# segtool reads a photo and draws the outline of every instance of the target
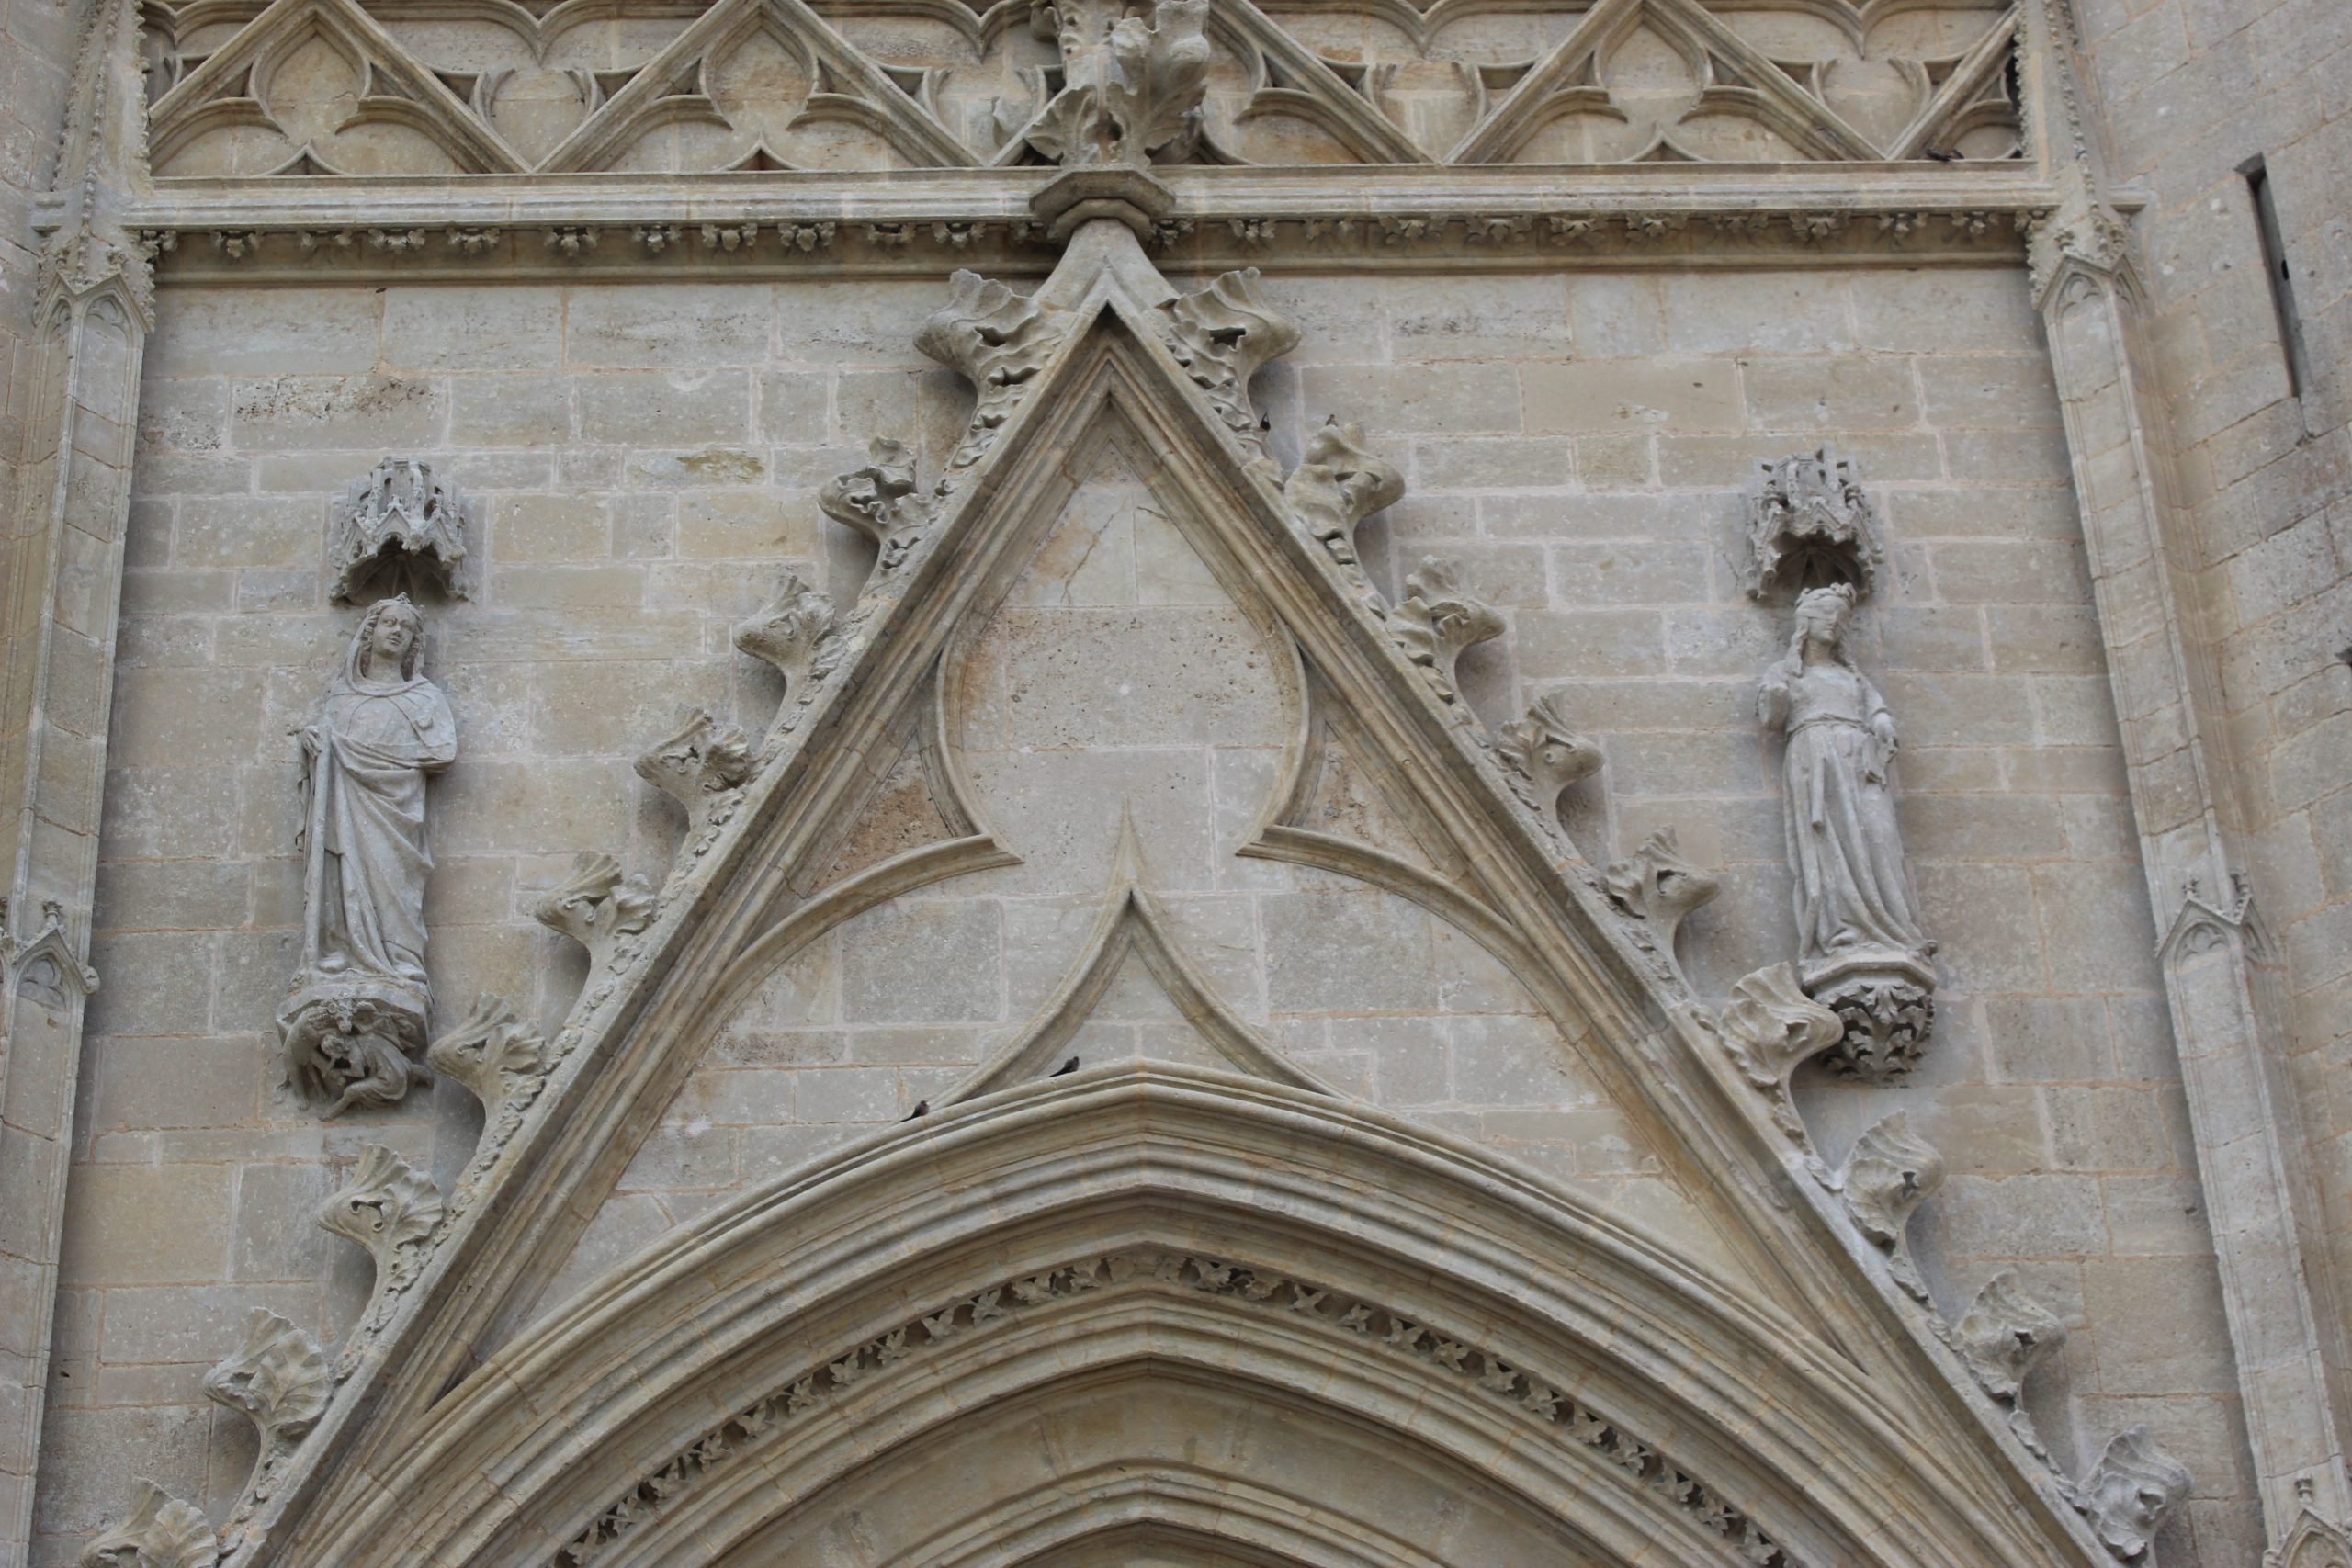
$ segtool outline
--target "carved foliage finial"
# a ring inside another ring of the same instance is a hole
[[[1938,1151],[1910,1131],[1905,1112],[1896,1111],[1871,1126],[1857,1139],[1841,1170],[1838,1184],[1848,1209],[1863,1234],[1890,1255],[1890,1271],[1901,1286],[1916,1298],[1925,1302],[1928,1295],[1909,1258],[1905,1232],[1912,1213],[1942,1183],[1946,1164]]]
[[[2014,1405],[2020,1397],[2024,1382],[2035,1368],[2064,1344],[2067,1337],[2064,1324],[2029,1293],[2015,1269],[2004,1269],[1986,1281],[1954,1329],[1952,1341],[1987,1394]]]
[[[2140,1425],[2112,1438],[2087,1476],[2074,1488],[2074,1506],[2087,1517],[2099,1539],[2120,1561],[2154,1568],[2153,1542],[2164,1521],[2188,1495],[2193,1479],[2188,1471],[2156,1442],[2146,1427]]]
[[[444,1213],[444,1200],[430,1178],[390,1148],[371,1144],[361,1145],[362,1158],[349,1181],[329,1198],[318,1214],[321,1226],[368,1249],[376,1263],[377,1296],[404,1288],[428,1254],[430,1239]]]
[[[1361,566],[1355,541],[1355,530],[1363,519],[1394,503],[1404,494],[1404,480],[1395,467],[1365,448],[1363,425],[1331,419],[1309,434],[1302,460],[1283,482],[1283,497],[1293,515],[1327,550],[1355,593],[1380,614],[1386,614],[1386,605]]]
[[[1253,267],[1224,274],[1196,292],[1177,297],[1165,307],[1169,319],[1166,332],[1172,354],[1237,440],[1256,456],[1264,456],[1260,417],[1250,397],[1250,382],[1259,368],[1297,345],[1300,330],[1258,298],[1259,269]]]
[[[732,638],[737,649],[773,666],[786,680],[785,701],[808,701],[808,687],[828,676],[838,664],[844,647],[831,599],[793,573],[788,573],[774,600],[735,626]]]
[[[1557,799],[1567,787],[1599,771],[1604,759],[1596,741],[1574,728],[1566,693],[1555,690],[1538,698],[1521,717],[1502,725],[1498,737],[1498,752],[1506,766],[1514,793],[1544,818],[1547,827],[1557,827]]]
[[[326,1410],[333,1386],[331,1371],[322,1349],[310,1334],[274,1312],[258,1307],[253,1312],[244,1346],[206,1374],[202,1384],[209,1398],[247,1416],[262,1438],[256,1471],[293,1447]]]
[[[1802,1141],[1805,1135],[1789,1098],[1789,1085],[1798,1066],[1837,1043],[1844,1028],[1837,1015],[1810,999],[1799,986],[1793,967],[1784,962],[1755,972],[1734,984],[1731,998],[1717,1020],[1721,1035],[1736,1064],[1753,1085],[1771,1096],[1773,1120],[1790,1138]]]
[[[617,861],[609,854],[591,851],[579,855],[571,877],[540,899],[533,912],[540,922],[568,936],[590,951],[592,965],[600,965],[614,953],[621,938],[644,931],[652,921],[656,899],[641,876],[624,877]]]
[[[877,571],[893,570],[901,563],[931,520],[929,502],[914,494],[918,484],[913,458],[902,443],[889,436],[876,436],[869,444],[867,464],[825,481],[818,492],[819,507],[826,515],[872,538],[877,547]],[[798,579],[787,581],[787,591]]]
[[[1719,880],[1680,856],[1676,830],[1669,827],[1652,832],[1631,856],[1610,863],[1605,874],[1605,885],[1612,902],[1646,924],[1655,942],[1670,959],[1681,920],[1718,895]]]
[[[1148,17],[1129,14],[1126,0],[1057,0],[1032,9],[1033,26],[1050,28],[1062,55],[1064,84],[1027,134],[1031,146],[1067,167],[1117,164],[1141,169],[1155,161],[1172,163],[1187,158],[1199,138],[1211,50],[1203,31],[1209,0],[1149,0]]]
[[[1424,557],[1418,570],[1406,578],[1407,595],[1390,613],[1392,633],[1411,661],[1424,667],[1440,696],[1449,703],[1459,701],[1454,674],[1462,650],[1499,635],[1505,626],[1501,616],[1492,606],[1471,593],[1459,581],[1455,566],[1434,557]]]
[[[980,459],[1019,404],[1066,329],[1066,312],[1049,310],[1035,299],[967,270],[958,270],[951,278],[949,301],[933,312],[915,334],[915,346],[927,356],[961,373],[975,387],[976,405],[966,434],[952,455],[940,487],[944,492],[956,475]]]
[[[1860,482],[1857,466],[1826,445],[1815,451],[1759,463],[1758,489],[1749,496],[1750,540],[1753,555],[1747,591],[1752,598],[1841,582],[1860,596],[1871,592],[1883,561],[1876,510]]]
[[[201,1509],[171,1495],[152,1481],[139,1480],[133,1511],[119,1524],[106,1529],[86,1543],[78,1559],[79,1568],[215,1568],[220,1557],[218,1534]]]
[[[739,728],[722,725],[698,706],[689,711],[679,730],[636,759],[635,772],[682,806],[693,826],[701,827],[735,797],[752,773],[748,739]]]

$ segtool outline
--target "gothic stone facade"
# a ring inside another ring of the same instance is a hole
[[[2334,0],[6,0],[0,453],[8,866],[0,949],[0,1563],[339,1568],[378,1564],[2036,1564],[2312,1568],[2352,1560],[2344,1285],[2352,1279],[2352,12]]]

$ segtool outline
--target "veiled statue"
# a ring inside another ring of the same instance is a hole
[[[1845,645],[1855,591],[1842,582],[1807,591],[1798,599],[1788,652],[1763,675],[1758,705],[1762,724],[1785,737],[1783,769],[1787,855],[1793,878],[1800,977],[1808,995],[1845,1018],[1849,1029],[1838,1061],[1850,1070],[1874,1074],[1899,1070],[1913,1059],[1932,1021],[1933,943],[1921,930],[1895,816],[1892,768],[1897,744],[1894,719],[1879,690],[1855,665]]]
[[[292,1078],[305,1092],[330,1102],[329,1116],[356,1105],[391,1103],[426,1076],[416,1060],[424,1049],[429,1000],[425,970],[424,891],[432,863],[426,836],[426,780],[451,765],[458,753],[454,719],[442,692],[419,672],[424,627],[405,595],[379,601],[363,616],[315,720],[299,731],[303,760],[299,840],[306,871],[301,966],[280,1016]]]

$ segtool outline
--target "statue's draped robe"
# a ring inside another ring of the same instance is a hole
[[[1876,947],[1923,957],[1929,945],[1917,923],[1887,774],[1892,725],[1884,702],[1870,682],[1847,663],[1826,661],[1805,666],[1792,677],[1777,671],[1768,676],[1759,699],[1765,722],[1785,731],[1785,823],[1803,964],[1822,963]]]
[[[431,861],[425,839],[425,777],[450,765],[458,752],[453,717],[440,691],[422,677],[379,682],[349,668],[333,685],[314,732],[318,750],[310,765],[306,829],[315,882],[307,914],[306,955],[309,968],[320,975],[374,975],[421,987],[425,983],[423,898]]]

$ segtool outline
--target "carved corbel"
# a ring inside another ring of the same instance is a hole
[[[1758,486],[1748,498],[1751,562],[1747,590],[1752,599],[1838,583],[1849,584],[1857,597],[1865,597],[1874,589],[1883,560],[1876,508],[1860,482],[1857,466],[1826,444],[1810,454],[1801,453],[1758,464]]]
[[[624,877],[617,861],[609,854],[591,851],[578,856],[572,876],[542,898],[533,909],[538,921],[570,937],[589,951],[592,968],[601,968],[614,956],[624,938],[644,931],[652,922],[657,898],[641,876]]]
[[[247,1416],[261,1439],[254,1468],[245,1488],[248,1500],[261,1497],[267,1476],[300,1442],[326,1410],[333,1392],[333,1375],[323,1350],[311,1336],[276,1313],[257,1307],[253,1313],[244,1346],[207,1373],[202,1383],[208,1397]]]
[[[1505,627],[1500,613],[1460,585],[1454,565],[1434,557],[1424,557],[1419,570],[1406,578],[1407,595],[1391,612],[1390,624],[1394,637],[1411,661],[1424,668],[1440,696],[1449,704],[1460,700],[1455,682],[1457,659],[1464,649],[1499,635]]]
[[[1612,902],[1645,924],[1656,947],[1672,960],[1675,955],[1675,943],[1682,919],[1718,896],[1719,880],[1681,857],[1675,830],[1667,827],[1650,834],[1632,856],[1610,863],[1605,874],[1605,884]]]
[[[917,480],[913,459],[903,444],[888,436],[876,436],[869,444],[866,465],[825,481],[817,493],[820,509],[827,515],[874,540],[877,548],[876,573],[893,570],[907,558],[931,520],[930,502],[915,494]],[[787,593],[797,578],[787,580]]]
[[[975,387],[975,411],[936,490],[944,495],[959,475],[982,457],[1017,408],[1067,329],[1067,314],[966,269],[952,276],[950,300],[931,314],[914,336],[915,346],[927,356],[959,372]]]
[[[721,725],[702,708],[691,709],[679,730],[635,760],[637,773],[677,802],[686,813],[691,831],[697,833],[729,819],[752,771],[748,739],[739,728]]]
[[[219,1561],[219,1537],[203,1511],[171,1495],[153,1481],[138,1480],[136,1498],[131,1513],[119,1524],[106,1529],[86,1543],[78,1559],[79,1568],[215,1568]]]
[[[2132,1427],[2111,1439],[2089,1473],[2073,1488],[2073,1505],[2087,1517],[2099,1540],[2120,1561],[2144,1568],[2154,1568],[2154,1539],[2165,1520],[2188,1495],[2193,1481],[2190,1472],[2159,1445],[2144,1426]]]
[[[1899,1110],[1872,1125],[1856,1139],[1837,1181],[1849,1213],[1865,1236],[1888,1254],[1890,1273],[1907,1292],[1924,1303],[1929,1295],[1908,1254],[1905,1232],[1911,1214],[1943,1181],[1946,1162],[1934,1148],[1909,1130],[1906,1114]]]
[[[344,603],[372,581],[384,578],[395,591],[410,590],[422,581],[431,581],[454,597],[466,597],[458,574],[466,554],[464,504],[455,483],[437,478],[429,465],[414,457],[388,457],[378,463],[336,505],[330,526],[327,563],[333,573],[330,598]]]
[[[1225,272],[1206,287],[1169,302],[1167,335],[1172,354],[1237,440],[1255,457],[1263,457],[1262,422],[1250,397],[1250,384],[1258,368],[1295,348],[1300,338],[1300,330],[1257,298],[1258,268]]]
[[[2016,1269],[2003,1269],[1986,1281],[1951,1333],[1951,1343],[1986,1393],[2010,1410],[2011,1427],[2030,1450],[2041,1455],[2044,1450],[2021,1403],[2023,1384],[2034,1370],[2064,1344],[2067,1335],[2064,1323],[2026,1292]]]
[[[503,997],[483,992],[462,1021],[433,1043],[425,1054],[430,1066],[463,1085],[482,1105],[484,1115],[483,1142],[486,1145],[503,1136],[500,1134],[539,1092],[550,1065],[545,1042],[538,1032],[524,1024],[512,1004]]]
[[[1748,1082],[1770,1097],[1772,1120],[1792,1139],[1802,1143],[1806,1135],[1794,1110],[1789,1086],[1799,1065],[1836,1044],[1844,1028],[1838,1016],[1805,995],[1791,964],[1783,963],[1753,972],[1734,985],[1730,999],[1716,1021],[1724,1044]]]
[[[445,1211],[442,1196],[429,1177],[388,1147],[372,1144],[361,1145],[362,1158],[350,1181],[328,1199],[317,1216],[322,1227],[368,1249],[375,1263],[375,1285],[363,1323],[374,1320],[379,1304],[408,1285],[429,1254],[431,1238]]]
[[[1548,829],[1558,831],[1557,800],[1570,785],[1600,771],[1603,759],[1597,742],[1575,729],[1565,693],[1555,691],[1537,699],[1521,717],[1504,724],[1498,732],[1497,749],[1514,795],[1540,817]]]
[[[786,682],[779,716],[794,705],[806,705],[813,699],[812,687],[837,668],[846,645],[831,598],[789,572],[776,595],[768,604],[735,626],[732,638],[736,649],[774,667]]]
[[[1362,424],[1330,420],[1309,434],[1302,460],[1284,481],[1283,495],[1291,513],[1339,564],[1352,589],[1383,615],[1387,606],[1362,568],[1355,542],[1355,530],[1363,519],[1396,502],[1404,494],[1403,478],[1391,464],[1366,450]]]

